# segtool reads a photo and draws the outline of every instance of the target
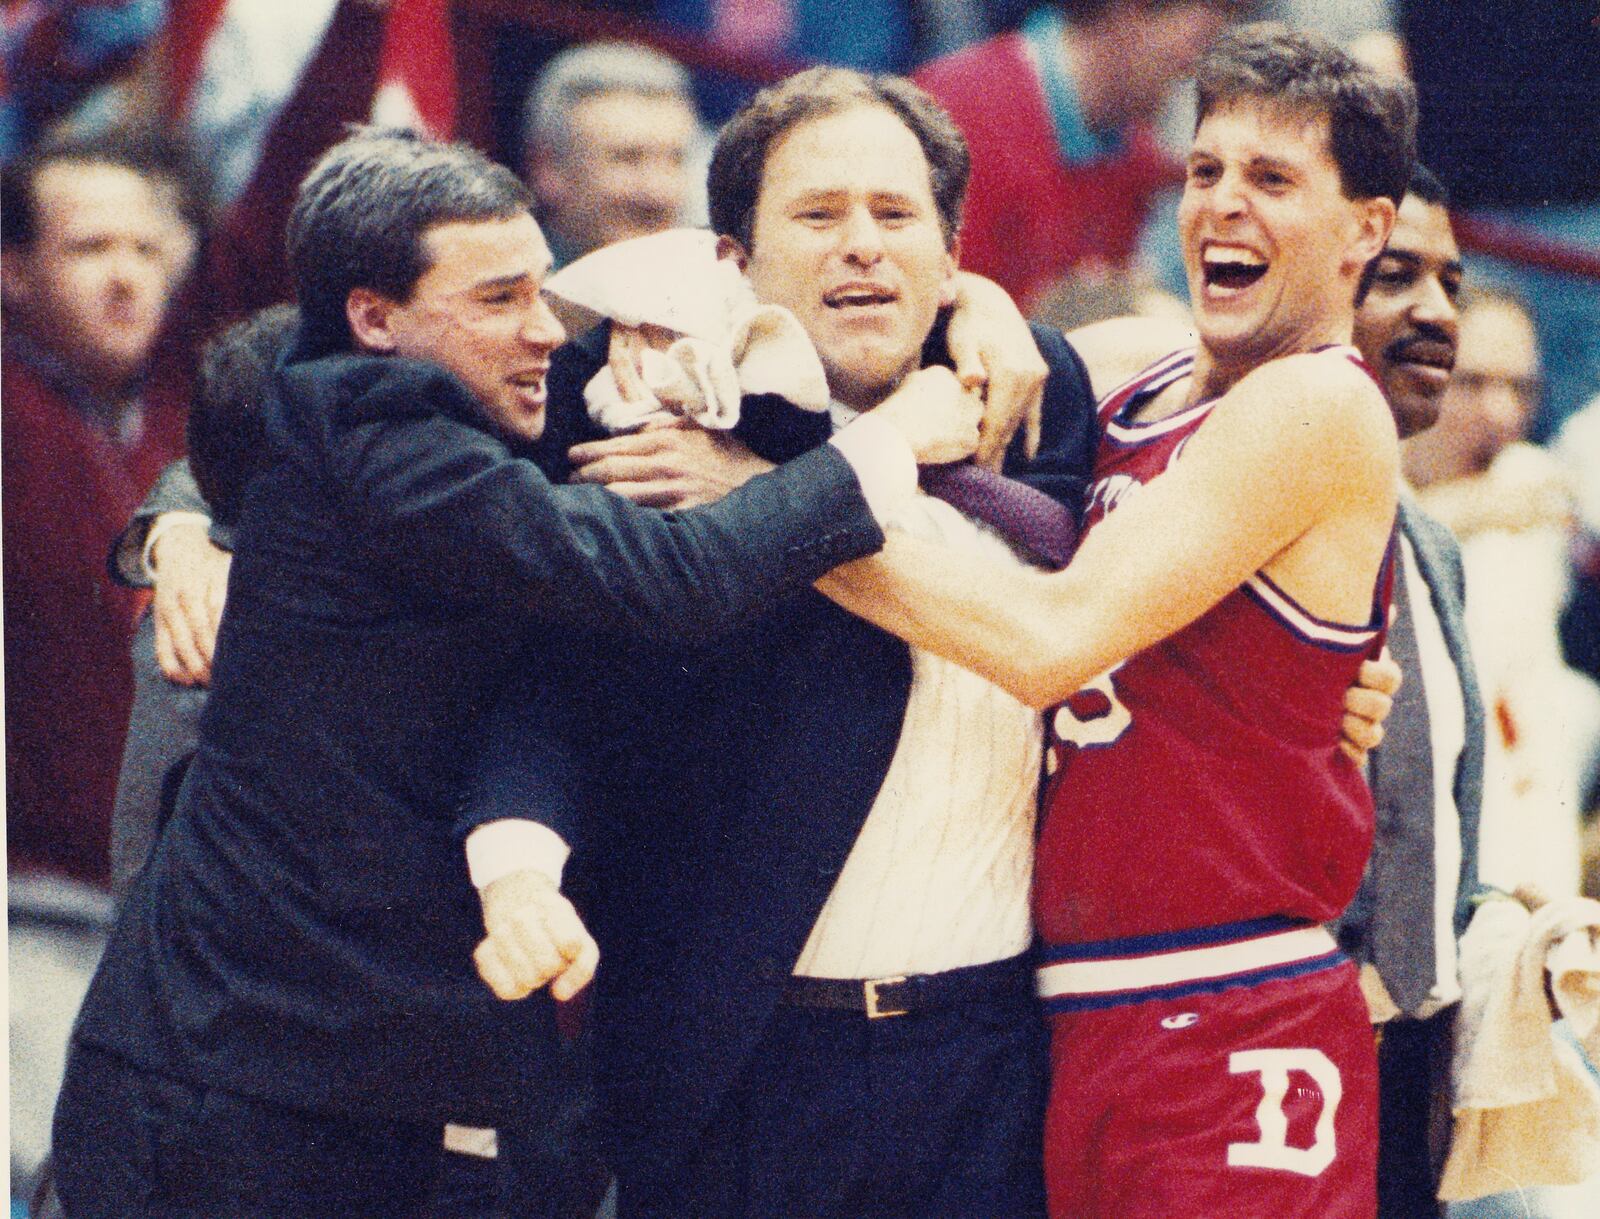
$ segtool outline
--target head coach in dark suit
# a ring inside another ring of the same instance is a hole
[[[594,945],[555,887],[521,874],[494,875],[495,849],[463,856],[462,839],[504,830],[464,815],[456,786],[480,717],[518,656],[554,631],[603,625],[659,637],[719,631],[746,620],[775,596],[882,544],[862,480],[912,478],[913,458],[894,425],[811,453],[702,511],[668,514],[640,508],[595,487],[554,487],[522,453],[543,429],[546,373],[564,334],[539,293],[551,258],[516,178],[470,150],[369,129],[331,149],[303,183],[288,230],[302,323],[266,408],[269,463],[247,489],[199,750],[153,858],[135,883],[78,1021],[54,1128],[59,1190],[69,1216],[402,1216],[426,1198],[444,1122],[508,1126],[539,1097],[551,1025],[548,999],[506,1003],[488,991],[523,996],[552,978],[560,994],[578,987],[593,967]],[[977,443],[977,411],[952,402],[904,424],[936,447]]]
[[[1034,801],[1042,735],[1037,715],[993,686],[923,655],[809,592],[775,600],[760,620],[709,648],[665,651],[651,644],[573,659],[570,704],[530,681],[491,722],[477,795],[489,809],[524,809],[581,832],[565,875],[603,949],[591,1013],[604,1148],[619,1179],[619,1213],[634,1219],[863,1215],[1016,1219],[1043,1213],[1040,1149],[1045,1080],[1044,1037],[1027,962]],[[967,169],[965,140],[934,102],[907,81],[818,68],[766,89],[723,129],[710,168],[711,212],[724,257],[734,259],[760,302],[785,306],[801,321],[825,368],[836,421],[881,410],[942,346],[943,310],[957,289],[958,230]],[[995,495],[1079,502],[1092,457],[1095,407],[1081,363],[1059,332],[1034,332],[1048,368],[1040,452],[1031,462],[1018,438],[1005,464],[1032,487],[994,487]],[[680,484],[731,485],[762,464],[723,438],[675,428],[609,439],[573,450],[579,477],[649,497]],[[747,396],[738,436],[767,461],[828,440],[829,418],[791,413],[787,435]],[[919,496],[903,521],[988,551],[1006,546],[953,504]]]

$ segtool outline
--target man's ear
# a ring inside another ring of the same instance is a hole
[[[397,345],[397,337],[394,331],[394,314],[398,306],[391,298],[368,288],[356,287],[349,292],[346,302],[347,322],[357,345],[367,350],[385,354],[393,353]]]
[[[528,184],[543,210],[558,210],[568,204],[570,195],[568,166],[558,163],[558,154],[549,149],[530,149],[526,154]]]
[[[32,296],[32,279],[30,274],[31,266],[23,248],[18,246],[0,248],[0,290],[6,302],[14,306],[27,306]]]
[[[960,246],[959,235],[951,241],[946,254],[946,268],[945,277],[941,287],[939,303],[941,307],[952,307],[956,302],[957,297],[956,276],[959,270]]]
[[[717,238],[716,249],[716,255],[718,259],[732,260],[742,273],[745,269],[749,259],[748,252],[736,238],[728,235],[722,235]]]
[[[1351,254],[1351,260],[1359,267],[1364,267],[1378,257],[1386,246],[1397,216],[1397,208],[1392,200],[1381,196],[1357,201],[1357,238]]]

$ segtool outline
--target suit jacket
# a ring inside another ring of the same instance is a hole
[[[557,487],[478,426],[477,406],[465,387],[438,367],[401,359],[296,352],[285,361],[266,414],[273,461],[248,489],[200,744],[171,821],[133,889],[85,1003],[76,1035],[152,1070],[312,1110],[491,1125],[515,1118],[537,1096],[551,1035],[548,999],[505,1005],[476,979],[469,957],[483,930],[459,842],[476,821],[460,800],[461,765],[508,670],[549,636],[606,624],[660,638],[713,632],[744,621],[780,594],[882,544],[854,475],[835,449],[811,454],[706,510],[672,515],[638,508],[596,487]]]
[[[1454,924],[1458,938],[1465,930],[1473,909],[1471,899],[1477,891],[1477,846],[1482,800],[1485,725],[1483,705],[1466,635],[1463,614],[1465,592],[1464,575],[1459,547],[1450,531],[1403,497],[1399,510],[1399,523],[1414,552],[1461,685],[1466,714],[1464,747],[1454,774],[1449,777],[1461,827],[1462,860],[1458,882]],[[1369,883],[1365,883],[1340,923],[1340,940],[1358,960],[1371,960],[1370,936],[1373,896]],[[1385,850],[1385,826],[1377,826],[1373,854]],[[1421,680],[1420,674],[1406,673],[1403,678],[1414,683]],[[1432,817],[1432,808],[1407,811]]]
[[[180,685],[166,679],[156,660],[154,619],[146,612],[135,631],[131,651],[134,680],[134,696],[117,784],[111,827],[111,875],[113,895],[123,897],[147,859],[161,829],[173,810],[183,775],[197,747],[200,719],[208,693],[205,687]]]
[[[1380,1212],[1386,1219],[1440,1214],[1435,1195],[1449,1141],[1454,1009],[1448,1009],[1423,1022],[1401,1017],[1387,1027],[1379,1049],[1380,1104],[1379,1185]],[[1465,714],[1464,746],[1454,774],[1448,776],[1460,821],[1462,858],[1457,884],[1454,929],[1459,938],[1472,915],[1471,899],[1477,891],[1477,843],[1481,809],[1484,754],[1484,711],[1463,623],[1464,577],[1459,547],[1450,531],[1403,498],[1399,510],[1400,526],[1411,545],[1461,685]],[[1375,896],[1370,873],[1340,923],[1339,940],[1358,960],[1370,961]],[[1390,848],[1399,827],[1387,823],[1380,811],[1373,847],[1374,856]],[[1433,818],[1433,806],[1400,809],[1410,816]],[[1405,681],[1420,682],[1421,674],[1404,673]],[[1436,784],[1447,776],[1435,773]]]
[[[601,946],[602,959],[591,1010],[607,1153],[618,1175],[635,1178],[666,1168],[690,1149],[721,1095],[741,1071],[876,799],[899,739],[911,684],[910,654],[906,645],[809,592],[777,603],[760,620],[707,648],[664,652],[617,641],[601,655],[567,652],[567,698],[553,698],[548,681],[526,680],[491,720],[474,797],[480,816],[529,816],[564,827],[575,850],[566,878]],[[1092,465],[1094,401],[1083,366],[1058,332],[1035,333],[1051,367],[1042,453],[1031,467],[1015,446],[1007,466],[1077,508]],[[757,403],[745,412],[747,439],[759,450],[813,442],[826,433],[826,421]]]
[[[191,512],[210,517],[211,510],[194,479],[187,456],[172,462],[162,470],[119,534],[112,539],[105,563],[114,583],[131,588],[151,588],[151,582],[144,568],[143,549],[156,518],[166,513]],[[232,532],[230,527],[212,521],[211,536],[214,543],[232,551]]]

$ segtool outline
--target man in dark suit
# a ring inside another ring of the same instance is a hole
[[[1034,795],[1042,741],[1037,715],[983,681],[925,657],[809,593],[775,602],[765,617],[713,648],[574,666],[575,706],[525,689],[484,737],[491,747],[478,791],[486,816],[521,807],[573,826],[563,804],[598,811],[574,850],[566,884],[583,906],[605,954],[592,1009],[604,1138],[625,1216],[885,1215],[1010,1217],[1040,1214],[1044,1044],[1026,960]],[[709,175],[713,224],[760,300],[792,310],[822,357],[837,420],[874,408],[920,363],[951,289],[966,164],[964,142],[935,104],[906,82],[820,69],[766,90],[723,130]],[[687,429],[617,438],[574,449],[578,477],[645,494],[747,477],[753,457]],[[1017,442],[1006,463],[1075,505],[1089,461],[1093,408],[1082,366],[1059,334],[1036,333],[1050,368],[1041,454],[1031,466]],[[994,553],[1006,546],[949,505],[920,496],[899,522]],[[768,461],[828,436],[825,417],[809,435],[779,437],[748,413],[740,435]],[[550,720],[577,726],[562,747]],[[568,791],[551,782],[567,762]]]
[[[1380,1038],[1380,1212],[1384,1219],[1431,1219],[1441,1213],[1435,1190],[1449,1144],[1451,1033],[1460,993],[1455,942],[1465,930],[1477,884],[1477,836],[1482,793],[1484,713],[1463,624],[1464,583],[1459,549],[1450,532],[1405,497],[1400,500],[1401,558],[1389,644],[1405,676],[1383,743],[1370,757],[1377,823],[1373,852],[1362,888],[1341,922],[1340,939],[1359,961]],[[1454,361],[1462,267],[1441,184],[1419,166],[1357,314],[1355,340],[1384,389],[1403,439],[1433,426]]]
[[[673,638],[746,623],[771,598],[882,542],[864,493],[892,497],[921,456],[957,453],[976,442],[976,409],[953,392],[908,403],[703,512],[661,515],[588,487],[556,488],[519,452],[541,435],[551,354],[565,336],[539,293],[550,256],[516,178],[468,149],[368,130],[331,149],[303,184],[288,233],[303,321],[266,408],[271,464],[244,496],[226,617],[198,754],[155,855],[135,884],[79,1019],[55,1123],[58,1189],[69,1216],[410,1214],[426,1198],[445,1122],[513,1126],[542,1096],[551,1005],[499,1002],[484,987],[518,998],[548,982],[559,998],[588,980],[596,950],[574,912],[542,873],[507,866],[509,840],[539,853],[551,831],[479,817],[457,799],[463,762],[509,665],[534,666],[552,626]]]

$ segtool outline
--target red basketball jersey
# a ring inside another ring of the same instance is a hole
[[[1363,774],[1338,748],[1344,691],[1355,682],[1361,661],[1380,646],[1388,596],[1387,561],[1368,623],[1355,627],[1318,620],[1259,572],[1193,623],[1100,677],[1047,717],[1053,767],[1036,865],[1035,924],[1048,944],[1073,944],[1283,916],[1322,922],[1337,916],[1356,892],[1371,843],[1374,810]],[[1147,424],[1130,421],[1143,401],[1193,370],[1193,352],[1181,352],[1160,361],[1101,401],[1101,436],[1084,528],[1091,531],[1118,502],[1167,469],[1212,408],[1206,401]],[[1360,359],[1353,347],[1328,350],[1328,358]]]

